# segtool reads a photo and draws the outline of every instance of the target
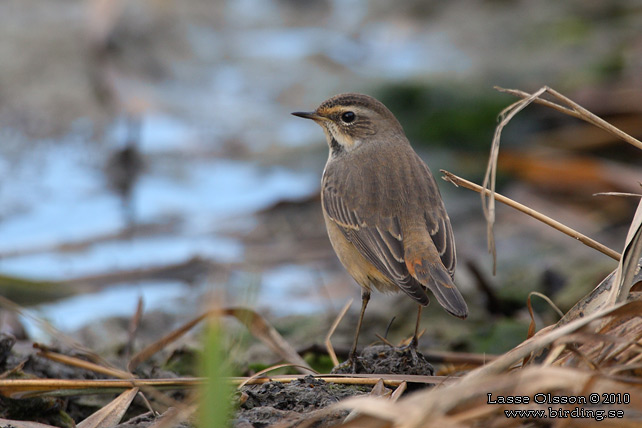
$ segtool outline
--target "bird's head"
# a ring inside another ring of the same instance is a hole
[[[404,134],[401,126],[392,113],[380,102],[374,98],[367,95],[354,93],[347,93],[337,95],[323,102],[314,112],[294,112],[293,115],[304,118],[313,120],[323,128],[329,145],[333,153],[349,152],[374,139],[375,135],[377,141],[384,140],[388,137],[399,133]]]

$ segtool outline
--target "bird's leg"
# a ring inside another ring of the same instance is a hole
[[[367,289],[363,288],[361,293],[362,303],[360,314],[356,330],[352,348],[349,355],[348,362],[352,364],[353,368],[356,368],[355,362],[355,358],[357,347],[358,339],[360,332],[361,327],[367,305],[370,299],[370,293]]]
[[[418,335],[421,318],[421,317],[423,306],[419,303],[418,308],[416,323],[415,329],[413,337],[411,341],[411,347],[416,349],[418,345]]]
[[[400,349],[405,350],[409,350],[413,365],[417,365],[419,360],[417,355],[418,337],[420,323],[422,310],[423,306],[418,304],[418,309],[414,334],[410,343]]]

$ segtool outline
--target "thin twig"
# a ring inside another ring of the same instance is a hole
[[[529,298],[532,296],[537,296],[541,298],[546,301],[549,305],[559,316],[561,319],[564,315],[564,314],[550,298],[542,293],[535,291],[531,291],[528,296]]]
[[[619,253],[592,239],[557,221],[498,193],[494,193],[495,199],[548,225],[559,231],[612,258],[619,261],[621,257]],[[445,170],[440,170],[444,175],[442,178],[446,181],[453,183],[454,185],[463,187],[480,193],[491,194],[490,189],[484,189],[478,185],[455,175]]]
[[[149,345],[134,355],[130,360],[127,367],[129,371],[133,372],[137,368],[139,364],[146,360],[160,350],[165,348],[168,344],[173,342],[179,338],[203,320],[212,315],[218,314],[218,311],[208,311],[191,320],[187,323],[172,331],[164,336],[159,340]]]
[[[423,353],[427,360],[433,363],[440,363],[468,365],[483,365],[497,358],[499,355],[489,354],[484,354],[444,351],[431,350]]]
[[[339,362],[331,342],[331,338],[342,319],[344,318],[354,299],[350,299],[344,306],[336,318],[326,336],[325,343],[328,353],[332,361],[335,366],[339,365]]]
[[[579,113],[567,107],[562,106],[552,101],[540,98],[537,98],[533,100],[534,103],[543,105],[566,114],[580,119],[581,117]],[[494,86],[494,89],[500,92],[506,93],[520,98],[526,98],[531,97],[531,94],[524,91],[513,89],[509,89],[497,86]],[[549,87],[544,87],[547,89]]]
[[[599,128],[616,136],[626,142],[642,150],[642,142],[633,137],[599,117],[550,87],[544,86],[538,93],[543,89],[564,104],[568,105],[568,108],[556,103],[537,97],[532,101],[553,108],[564,113],[583,120]],[[522,91],[502,88],[495,86],[496,90],[523,98],[530,98],[532,95]]]
[[[519,101],[512,104],[501,112],[499,116],[501,120],[495,129],[488,162],[482,186],[486,189],[489,189],[490,193],[481,193],[482,210],[487,222],[487,233],[488,249],[492,256],[493,262],[493,274],[496,274],[496,249],[493,230],[495,219],[495,194],[497,166],[502,129],[511,121],[514,116],[545,92],[547,88],[544,87],[533,94]]]
[[[386,345],[392,347],[394,347],[394,345],[384,337],[381,335],[377,333],[374,335]]]
[[[249,377],[238,385],[239,390],[241,388],[255,379],[263,377],[266,373],[283,368],[290,367],[302,367],[308,370],[311,368],[303,366],[299,366],[295,364],[287,363],[283,363],[266,368],[260,371]],[[314,374],[319,374],[317,371],[313,371]]]
[[[317,379],[322,379],[329,383],[355,385],[369,385],[373,386],[382,379],[385,386],[389,386],[396,387],[404,383],[442,384],[456,381],[459,378],[455,376],[438,376],[416,375],[378,374],[355,374],[349,375],[327,374],[311,375]],[[275,376],[255,378],[249,380],[246,378],[231,378],[230,381],[234,384],[238,384],[245,383],[246,385],[261,384],[271,382],[289,383],[301,379],[307,375],[275,375]]]
[[[135,377],[132,373],[108,367],[105,367],[88,361],[55,352],[52,352],[34,343],[34,347],[38,347],[40,350],[39,355],[50,360],[78,368],[95,372],[121,379],[125,379],[129,380]]]
[[[78,395],[83,392],[95,394],[100,393],[111,393],[142,386],[163,389],[181,389],[199,386],[205,382],[203,378],[175,378],[173,379],[148,379],[126,380],[105,379],[101,380],[73,379],[6,379],[0,380],[0,395],[12,398],[25,398],[46,395],[62,396],[69,395]]]
[[[612,196],[625,197],[629,197],[642,198],[642,194],[631,193],[621,192],[600,192],[592,195],[593,196]]]
[[[130,321],[128,329],[128,339],[126,345],[125,352],[124,352],[126,360],[129,360],[134,349],[134,345],[137,333],[142,319],[144,308],[144,301],[142,296],[139,296],[136,310],[133,316]]]

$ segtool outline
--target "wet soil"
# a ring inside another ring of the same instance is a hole
[[[311,376],[290,383],[270,382],[260,385],[253,385],[245,387],[241,390],[241,403],[234,425],[240,428],[262,428],[277,422],[286,423],[290,426],[294,426],[300,421],[316,418],[315,426],[330,426],[341,421],[348,415],[349,411],[341,409],[320,412],[318,411],[347,397],[368,394],[371,387],[332,384]]]
[[[339,374],[361,373],[366,374],[396,374],[419,375],[434,375],[434,369],[422,353],[409,346],[399,347],[394,347],[387,345],[375,345],[365,348],[361,354],[355,358],[354,365],[347,362],[335,367],[332,372]]]
[[[349,414],[348,410],[328,407],[347,397],[370,394],[373,387],[330,383],[312,376],[308,376],[288,383],[272,381],[262,384],[244,386],[237,391],[234,397],[236,412],[233,418],[233,426],[240,428],[263,428],[277,423],[282,427],[298,426],[304,422],[315,427],[331,427],[343,421]],[[82,395],[67,397],[42,397],[22,399],[12,399],[0,397],[0,419],[9,419],[33,421],[60,427],[72,427],[114,399],[115,395]],[[49,360],[39,355],[30,342],[17,340],[11,335],[1,334],[0,339],[0,371],[3,377],[14,378],[85,379],[99,379],[107,377],[87,370],[72,367]],[[359,373],[383,373],[432,375],[433,368],[421,353],[409,347],[398,348],[384,345],[366,347],[356,358],[355,370]],[[123,428],[144,428],[158,421],[163,415],[152,415],[137,398],[131,405],[124,422],[117,426]],[[178,376],[179,374],[157,369],[151,363],[139,369],[149,378]],[[335,373],[352,373],[352,366],[344,364],[336,369]],[[186,393],[173,393],[172,398],[180,402],[185,399]],[[77,352],[61,349],[54,351],[78,356]],[[185,422],[178,426],[189,427],[195,425]]]

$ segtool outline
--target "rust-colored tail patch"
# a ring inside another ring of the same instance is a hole
[[[444,309],[451,314],[462,319],[467,317],[468,313],[468,308],[461,294],[452,280],[445,267],[439,262],[435,262],[431,263],[421,258],[406,260],[406,265],[410,274],[419,282],[430,290]]]

